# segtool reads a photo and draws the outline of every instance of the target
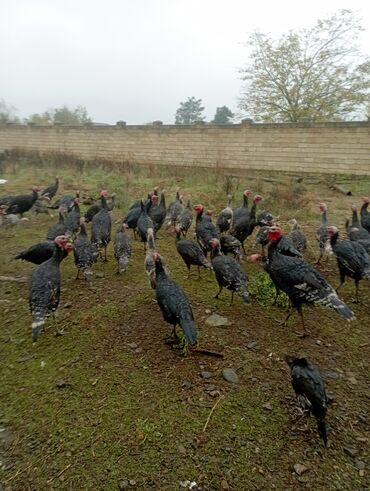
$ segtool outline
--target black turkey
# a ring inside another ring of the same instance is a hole
[[[197,343],[197,332],[194,320],[192,309],[187,297],[181,286],[176,283],[168,277],[163,265],[162,260],[158,254],[155,255],[156,293],[156,298],[165,321],[173,326],[173,333],[175,340],[177,339],[176,326],[180,325],[186,339],[186,343],[190,346],[195,346]]]
[[[327,446],[327,435],[328,431],[326,421],[327,405],[328,401],[324,383],[318,368],[306,360],[306,358],[285,357],[291,371],[291,382],[299,403],[302,408],[312,414],[316,418],[319,435]]]
[[[32,273],[29,291],[29,304],[32,316],[32,341],[36,342],[40,333],[43,329],[46,317],[56,311],[59,305],[61,280],[60,273],[60,264],[65,256],[64,251],[69,252],[74,247],[68,242],[69,238],[65,236],[59,236],[54,239],[56,246],[52,257],[38,266],[36,270]]]

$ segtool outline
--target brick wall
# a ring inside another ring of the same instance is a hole
[[[165,125],[131,126],[55,126],[51,127],[8,125],[0,125],[0,151],[15,149],[37,151],[41,153],[58,152],[73,154],[83,159],[102,159],[114,161],[125,161],[135,164],[157,164],[183,166],[198,166],[237,169],[262,169],[279,171],[321,173],[342,173],[362,175],[370,175],[370,122],[349,122],[345,123],[264,124],[212,125],[203,124],[187,126]]]

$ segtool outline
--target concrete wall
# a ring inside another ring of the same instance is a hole
[[[0,125],[0,151],[16,149],[35,151],[42,153],[59,152],[75,155],[83,159],[102,159],[114,161],[125,161],[134,164],[157,164],[183,166],[198,166],[214,168],[247,169],[261,169],[279,171],[321,173],[342,173],[362,175],[370,175],[370,122],[352,122],[348,123],[261,124],[215,125],[204,124],[187,126],[166,125],[132,126],[60,126],[44,127],[38,126]]]

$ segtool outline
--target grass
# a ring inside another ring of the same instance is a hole
[[[368,417],[369,401],[367,397],[369,285],[361,284],[361,304],[353,306],[358,320],[349,325],[331,311],[318,308],[305,308],[305,317],[312,336],[302,341],[295,336],[296,315],[285,328],[276,322],[284,318],[286,305],[272,306],[272,286],[255,264],[243,263],[250,278],[253,302],[247,306],[237,296],[231,307],[229,291],[216,300],[217,285],[211,273],[204,270],[199,280],[195,271],[188,281],[186,268],[174,249],[175,238],[170,231],[160,230],[157,247],[167,260],[173,279],[181,284],[191,300],[202,346],[225,353],[223,359],[194,355],[182,357],[162,341],[170,331],[155,303],[143,269],[143,247],[133,240],[133,255],[127,274],[117,276],[111,245],[108,264],[98,263],[95,270],[104,276],[95,278],[91,288],[83,281],[76,281],[73,261],[70,257],[62,263],[62,292],[56,327],[51,321],[35,347],[31,343],[26,284],[0,281],[0,421],[15,438],[0,446],[0,458],[8,463],[0,472],[0,479],[6,491],[56,489],[67,490],[118,489],[121,481],[131,482],[130,489],[181,490],[182,483],[195,481],[202,490],[243,489],[365,489],[369,487],[369,468],[359,469],[355,459],[368,465]],[[331,190],[319,179],[309,177],[299,184],[290,176],[249,173],[234,176],[229,173],[159,168],[109,167],[109,163],[87,163],[54,157],[27,156],[16,154],[2,161],[2,178],[8,179],[6,192],[24,192],[34,183],[45,186],[52,182],[57,171],[63,180],[63,192],[82,191],[82,195],[96,197],[102,187],[117,192],[118,204],[112,215],[118,222],[131,202],[144,195],[157,184],[166,189],[167,205],[177,190],[217,212],[226,205],[225,192],[232,192],[238,205],[243,190],[249,188],[265,197],[263,207],[279,214],[282,225],[295,215],[309,239],[308,261],[314,262],[318,250],[313,236],[318,224],[317,203],[327,200],[331,223],[343,225],[351,204],[369,191],[370,179],[344,181],[356,196],[347,198]],[[298,417],[284,354],[305,355],[324,371],[335,371],[338,378],[325,380],[332,400],[328,413],[330,447],[325,450],[317,437],[314,421],[308,421],[309,432],[303,432],[305,419]],[[42,239],[55,217],[27,215],[30,219],[13,230],[0,229],[0,276],[28,276],[34,266],[12,260],[17,251]],[[232,324],[226,328],[211,328],[204,323],[210,311],[227,317]],[[338,279],[333,257],[319,269],[335,286]],[[221,375],[224,367],[232,367],[239,375],[240,385],[229,385]],[[350,306],[355,286],[347,280],[340,295]],[[293,471],[296,463],[304,464],[309,470],[300,476]],[[222,395],[204,432],[203,428],[212,409]],[[349,447],[358,451],[352,458],[343,449]],[[211,379],[203,379],[201,371],[210,371]],[[56,336],[57,329],[65,331],[63,336]]]

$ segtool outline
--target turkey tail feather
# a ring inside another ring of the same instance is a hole
[[[182,315],[179,322],[187,341],[189,345],[194,346],[197,342],[197,332],[196,327],[193,320],[187,314],[186,316]]]

